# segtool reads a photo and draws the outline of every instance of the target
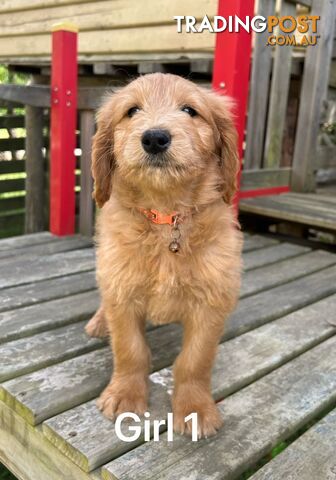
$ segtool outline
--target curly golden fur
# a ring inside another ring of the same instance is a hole
[[[97,224],[97,277],[103,303],[86,328],[90,335],[110,335],[114,358],[114,371],[111,381],[98,400],[98,406],[106,416],[112,418],[126,410],[142,414],[147,408],[150,352],[145,339],[145,323],[147,319],[156,325],[178,321],[183,324],[184,333],[182,349],[174,364],[174,391],[172,399],[175,431],[190,433],[190,424],[184,425],[184,416],[197,411],[199,436],[213,435],[221,424],[221,419],[211,395],[211,370],[225,320],[234,308],[239,294],[241,262],[241,237],[231,205],[235,193],[238,162],[236,147],[236,132],[232,118],[230,101],[177,76],[165,74],[151,74],[140,77],[106,99],[98,114],[98,129],[94,137],[92,170],[95,183],[94,196],[101,209]],[[172,253],[168,248],[171,238],[171,225],[155,225],[140,212],[139,208],[156,209],[165,214],[177,210],[185,219],[180,226],[181,236],[179,253]],[[143,132],[154,127],[170,131],[171,143],[166,152],[159,154],[160,162],[152,162],[153,157],[145,152],[141,142]],[[186,106],[195,110],[197,115],[189,116]],[[132,107],[137,107],[133,116],[127,114]]]

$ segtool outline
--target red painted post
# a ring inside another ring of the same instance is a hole
[[[72,235],[75,231],[75,163],[76,131],[77,101],[77,27],[68,23],[54,25],[52,32],[52,64],[51,87],[51,148],[50,185],[50,232],[57,235]]]
[[[246,111],[248,99],[249,87],[250,62],[251,58],[252,33],[246,32],[241,26],[239,32],[229,32],[228,28],[224,31],[216,34],[216,42],[213,72],[213,88],[217,93],[230,96],[234,98],[236,102],[236,112],[237,118],[236,122],[239,139],[238,147],[240,158],[242,161],[243,146],[246,118]],[[254,0],[219,0],[218,9],[218,15],[227,19],[231,16],[238,16],[245,22],[246,16],[253,17],[254,13]],[[240,185],[240,171],[239,173],[238,180]],[[238,203],[237,197],[235,203]]]

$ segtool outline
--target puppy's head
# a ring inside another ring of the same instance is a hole
[[[141,188],[153,188],[163,191],[178,184],[186,184],[194,179],[206,176],[210,166],[214,167],[218,173],[218,185],[222,192],[225,202],[230,204],[236,189],[236,176],[238,165],[236,134],[230,111],[230,101],[177,76],[166,74],[151,74],[138,78],[122,89],[108,97],[97,114],[98,128],[93,141],[93,153],[92,170],[95,183],[94,196],[98,205],[102,206],[109,198],[112,190],[113,174],[117,170],[120,177]]]

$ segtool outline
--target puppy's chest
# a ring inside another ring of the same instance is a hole
[[[122,284],[126,295],[132,290],[133,295],[137,293],[141,296],[149,297],[158,295],[162,298],[175,296],[186,295],[191,289],[195,283],[202,275],[199,266],[202,262],[201,253],[191,250],[183,233],[177,241],[180,250],[174,254],[169,248],[171,243],[175,241],[170,235],[169,230],[161,232],[146,232],[137,237],[133,236],[133,241],[127,241],[118,235],[111,239],[110,245],[106,245],[98,251],[99,262],[103,269],[108,265],[113,274],[112,283],[119,291]]]

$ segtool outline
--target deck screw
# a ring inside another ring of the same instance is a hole
[[[54,99],[54,104],[58,104],[59,102],[59,100],[58,99]]]
[[[71,95],[71,90],[67,90],[66,93],[67,95]]]
[[[69,101],[67,101],[66,104],[67,107],[70,107],[71,106],[71,102]]]
[[[221,87],[219,88],[225,88],[225,82],[220,82],[219,86]]]
[[[56,92],[58,91],[58,87],[55,86],[53,89],[55,93]]]

